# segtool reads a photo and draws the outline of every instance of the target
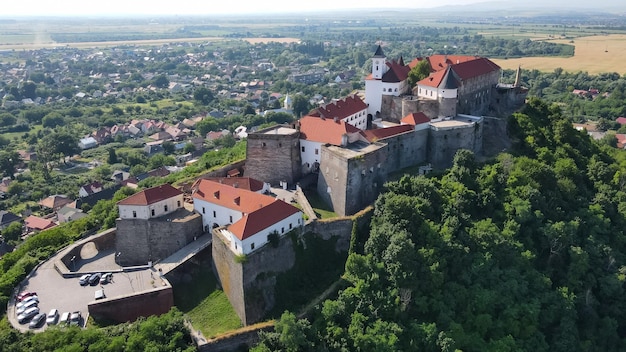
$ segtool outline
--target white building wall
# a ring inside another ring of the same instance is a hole
[[[119,205],[119,214],[121,219],[142,219],[146,220],[152,218],[160,217],[173,212],[183,207],[183,195],[181,195],[148,205],[149,206],[127,205]]]
[[[194,198],[194,210],[203,217],[203,227],[205,230],[209,230],[213,228],[215,223],[219,226],[224,226],[235,222],[242,218],[242,212],[209,202],[205,200]]]
[[[233,234],[229,231],[221,232],[231,240],[229,246],[232,251],[237,254],[248,254],[260,248],[268,243],[268,235],[276,230],[280,237],[284,235],[293,229],[300,227],[303,223],[302,212],[298,212],[262,230],[259,232],[241,241]]]
[[[347,123],[351,125],[360,129],[365,130],[367,126],[367,109],[364,109],[343,119],[342,120]]]
[[[438,89],[438,96],[445,98],[455,99],[457,96],[457,89]]]
[[[368,106],[367,113],[375,116],[377,112],[381,112],[382,98],[382,81],[378,80],[365,80],[365,87],[366,91],[365,102]]]
[[[434,100],[438,99],[438,89],[433,87],[419,86],[418,87],[418,97]]]
[[[300,139],[300,149],[302,164],[304,166],[308,165],[309,170],[313,166],[315,162],[319,163],[320,159],[321,151],[321,143],[317,142],[309,141]]]
[[[389,95],[398,96],[402,94],[403,93],[402,88],[402,82],[394,83],[387,83],[383,82],[382,85],[382,94],[385,95]]]

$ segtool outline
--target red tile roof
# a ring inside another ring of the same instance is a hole
[[[417,112],[419,113],[413,113],[406,115],[403,119],[402,117],[401,122],[407,124],[415,126],[421,124],[430,122],[430,118],[427,116],[422,112]]]
[[[60,208],[67,204],[71,203],[73,201],[70,199],[65,195],[53,195],[41,200],[38,204],[44,207],[46,207],[55,210]]]
[[[208,177],[204,179],[223,184],[233,187],[251,191],[253,192],[257,192],[263,189],[264,183],[261,181],[248,177]],[[232,169],[237,171],[237,169]]]
[[[388,83],[397,83],[405,80],[408,78],[408,74],[411,68],[403,64],[403,62],[390,61],[386,63],[389,68],[382,78],[382,81]]]
[[[183,192],[174,187],[169,184],[164,184],[162,185],[146,189],[132,195],[122,200],[117,203],[119,205],[137,205],[144,206],[156,203],[160,201],[174,197],[183,194]]]
[[[225,184],[206,179],[202,179],[197,182],[197,190],[193,195],[193,199],[199,199],[231,209],[242,212],[244,216],[239,220],[227,228],[241,240],[245,239],[274,224],[300,211],[299,209],[278,199],[241,188],[235,188]]]
[[[47,219],[42,218],[31,215],[24,220],[25,224],[25,225],[28,229],[39,230],[43,230],[51,228],[57,225],[53,222]]]
[[[616,122],[622,125],[626,124],[626,117],[618,117],[616,120]]]
[[[395,136],[406,132],[413,131],[414,127],[408,124],[406,125],[400,125],[384,128],[373,129],[367,130],[363,132],[366,137],[368,141],[373,142]]]
[[[300,138],[309,141],[333,144],[331,145],[341,146],[342,137],[344,134],[359,133],[361,130],[341,120],[336,121],[333,119],[326,119],[318,117],[309,116],[305,116],[299,120],[300,126]]]
[[[228,227],[228,230],[241,240],[248,238],[253,235],[300,211],[299,209],[281,200],[275,199],[272,203],[262,208],[248,214],[246,214],[238,221]]]
[[[352,95],[340,100],[328,104],[323,107],[318,108],[317,111],[320,116],[331,119],[337,117],[341,119],[345,118],[358,112],[367,109],[367,104],[356,95]]]
[[[442,70],[432,73],[427,77],[418,82],[418,85],[426,86],[431,87],[437,88],[442,83],[444,78],[446,75],[446,70]]]
[[[500,66],[494,63],[490,60],[486,58],[478,58],[475,60],[464,62],[458,64],[454,64],[452,67],[453,70],[460,79],[465,80],[469,79],[496,71],[500,70]]]

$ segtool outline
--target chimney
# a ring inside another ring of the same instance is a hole
[[[234,202],[236,205],[240,205],[240,197],[236,197],[235,199],[234,197]]]
[[[219,195],[220,193],[221,192],[218,191],[214,192],[214,197],[217,199],[219,199]]]
[[[334,122],[337,123],[339,122],[339,118],[338,117],[334,117]]]
[[[238,182],[235,182],[233,185],[234,188],[238,188]]]

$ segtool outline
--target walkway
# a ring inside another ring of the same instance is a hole
[[[170,256],[160,261],[154,265],[154,268],[163,275],[165,275],[179,266],[207,247],[211,245],[212,241],[212,236],[209,234],[204,234],[193,241]]]

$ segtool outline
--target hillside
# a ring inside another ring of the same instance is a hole
[[[352,253],[347,260],[345,278],[353,285],[340,293],[336,300],[326,300],[311,323],[285,313],[276,327],[276,333],[266,334],[256,351],[275,350],[455,351],[579,351],[588,350],[619,351],[624,345],[626,307],[622,300],[626,278],[624,228],[626,221],[626,193],[624,189],[624,156],[601,148],[585,134],[575,131],[557,108],[533,98],[523,112],[514,114],[510,126],[515,145],[514,153],[501,155],[488,165],[478,165],[467,150],[457,153],[453,167],[443,176],[430,178],[408,176],[387,185],[387,192],[377,200],[370,236],[362,254]]]

